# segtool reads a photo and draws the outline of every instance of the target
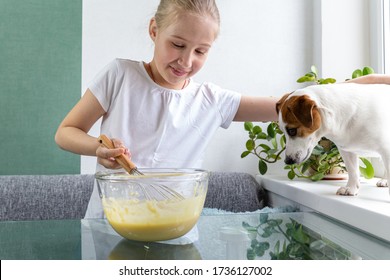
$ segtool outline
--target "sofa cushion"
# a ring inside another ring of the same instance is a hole
[[[247,173],[237,172],[211,172],[209,182],[209,187],[205,203],[205,207],[214,208],[235,212],[255,211],[264,207],[268,204],[266,192],[256,180],[253,176]]]
[[[76,219],[84,216],[93,187],[94,179],[94,175],[78,175],[32,175],[10,176],[0,176],[0,220],[25,220],[48,219]]]

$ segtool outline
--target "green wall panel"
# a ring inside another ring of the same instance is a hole
[[[0,145],[1,149],[0,158],[0,175],[11,174],[49,174],[80,173],[80,156],[60,150],[54,142],[54,134],[59,124],[66,114],[80,97],[81,87],[81,49],[82,27],[82,0],[0,0]]]

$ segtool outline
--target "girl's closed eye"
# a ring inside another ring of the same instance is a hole
[[[178,43],[172,42],[172,45],[176,48],[184,48],[184,45],[180,43]]]
[[[179,49],[184,49],[186,46],[184,44],[180,43],[172,42],[173,47]],[[204,55],[206,54],[208,50],[204,49],[196,49],[195,52],[200,55]]]
[[[207,54],[208,50],[201,49],[197,49],[196,52],[196,53],[200,55],[204,55]]]

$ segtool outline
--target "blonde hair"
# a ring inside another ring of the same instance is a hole
[[[155,14],[155,19],[158,29],[164,29],[175,21],[180,13],[187,12],[202,16],[209,16],[217,22],[218,28],[216,34],[216,38],[219,32],[220,21],[220,17],[218,8],[214,0],[161,0],[159,5]]]

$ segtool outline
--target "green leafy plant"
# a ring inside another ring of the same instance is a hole
[[[252,122],[245,122],[244,125],[245,130],[248,131],[249,138],[246,143],[246,150],[241,154],[241,158],[243,158],[250,154],[255,155],[259,159],[258,163],[258,167],[260,174],[264,175],[267,171],[268,167],[267,163],[274,163],[281,159],[280,155],[285,149],[285,137],[279,126],[276,122],[271,122],[268,126],[265,133],[259,125],[254,126]],[[264,143],[263,140],[267,140],[269,144]]]
[[[263,175],[267,173],[268,169],[268,165],[276,162],[281,159],[281,155],[285,149],[286,139],[277,122],[270,122],[265,132],[261,127],[250,122],[244,122],[244,128],[248,133],[249,138],[246,142],[246,150],[241,154],[241,158],[244,158],[251,154],[258,158],[258,171]],[[288,170],[287,176],[291,179],[298,178],[306,178],[315,181],[321,180],[326,176],[337,170],[338,173],[345,173],[346,171],[342,158],[336,145],[328,139],[323,138],[314,149],[309,159],[300,164],[286,165],[284,169]],[[309,82],[317,84],[327,84],[337,82],[332,78],[326,78],[324,79],[319,77],[317,68],[313,65],[308,73],[298,79],[297,83],[304,83]],[[371,162],[365,158],[360,158],[361,162],[360,167],[360,174],[366,178],[372,178],[375,172]],[[352,78],[356,78],[365,75],[375,73],[371,67],[363,67],[365,68],[355,70],[352,74]]]
[[[350,259],[350,253],[334,243],[311,230],[289,217],[289,221],[284,223],[283,219],[276,219],[270,218],[269,214],[265,213],[259,215],[259,224],[254,226],[246,222],[242,223],[243,228],[247,230],[251,239],[250,247],[247,250],[247,259],[252,260],[258,257],[262,257],[268,251],[272,260],[299,260],[322,259]],[[278,238],[271,250],[271,244],[268,240],[272,236]],[[279,239],[280,236],[284,238]]]
[[[284,169],[288,170],[288,178],[293,179],[296,177],[310,179],[314,181],[320,180],[332,172],[345,173],[346,171],[342,158],[335,144],[329,140],[324,137],[314,149],[309,159],[304,162],[300,164],[286,165]]]
[[[298,83],[313,82],[317,84],[327,84],[334,83],[337,81],[333,78],[319,78],[318,73],[316,66],[312,65],[311,67],[311,71],[307,73],[303,76],[299,78],[298,79],[297,81]]]
[[[370,67],[365,67],[362,69],[356,69],[352,74],[352,79],[367,75],[375,73],[373,69]]]

